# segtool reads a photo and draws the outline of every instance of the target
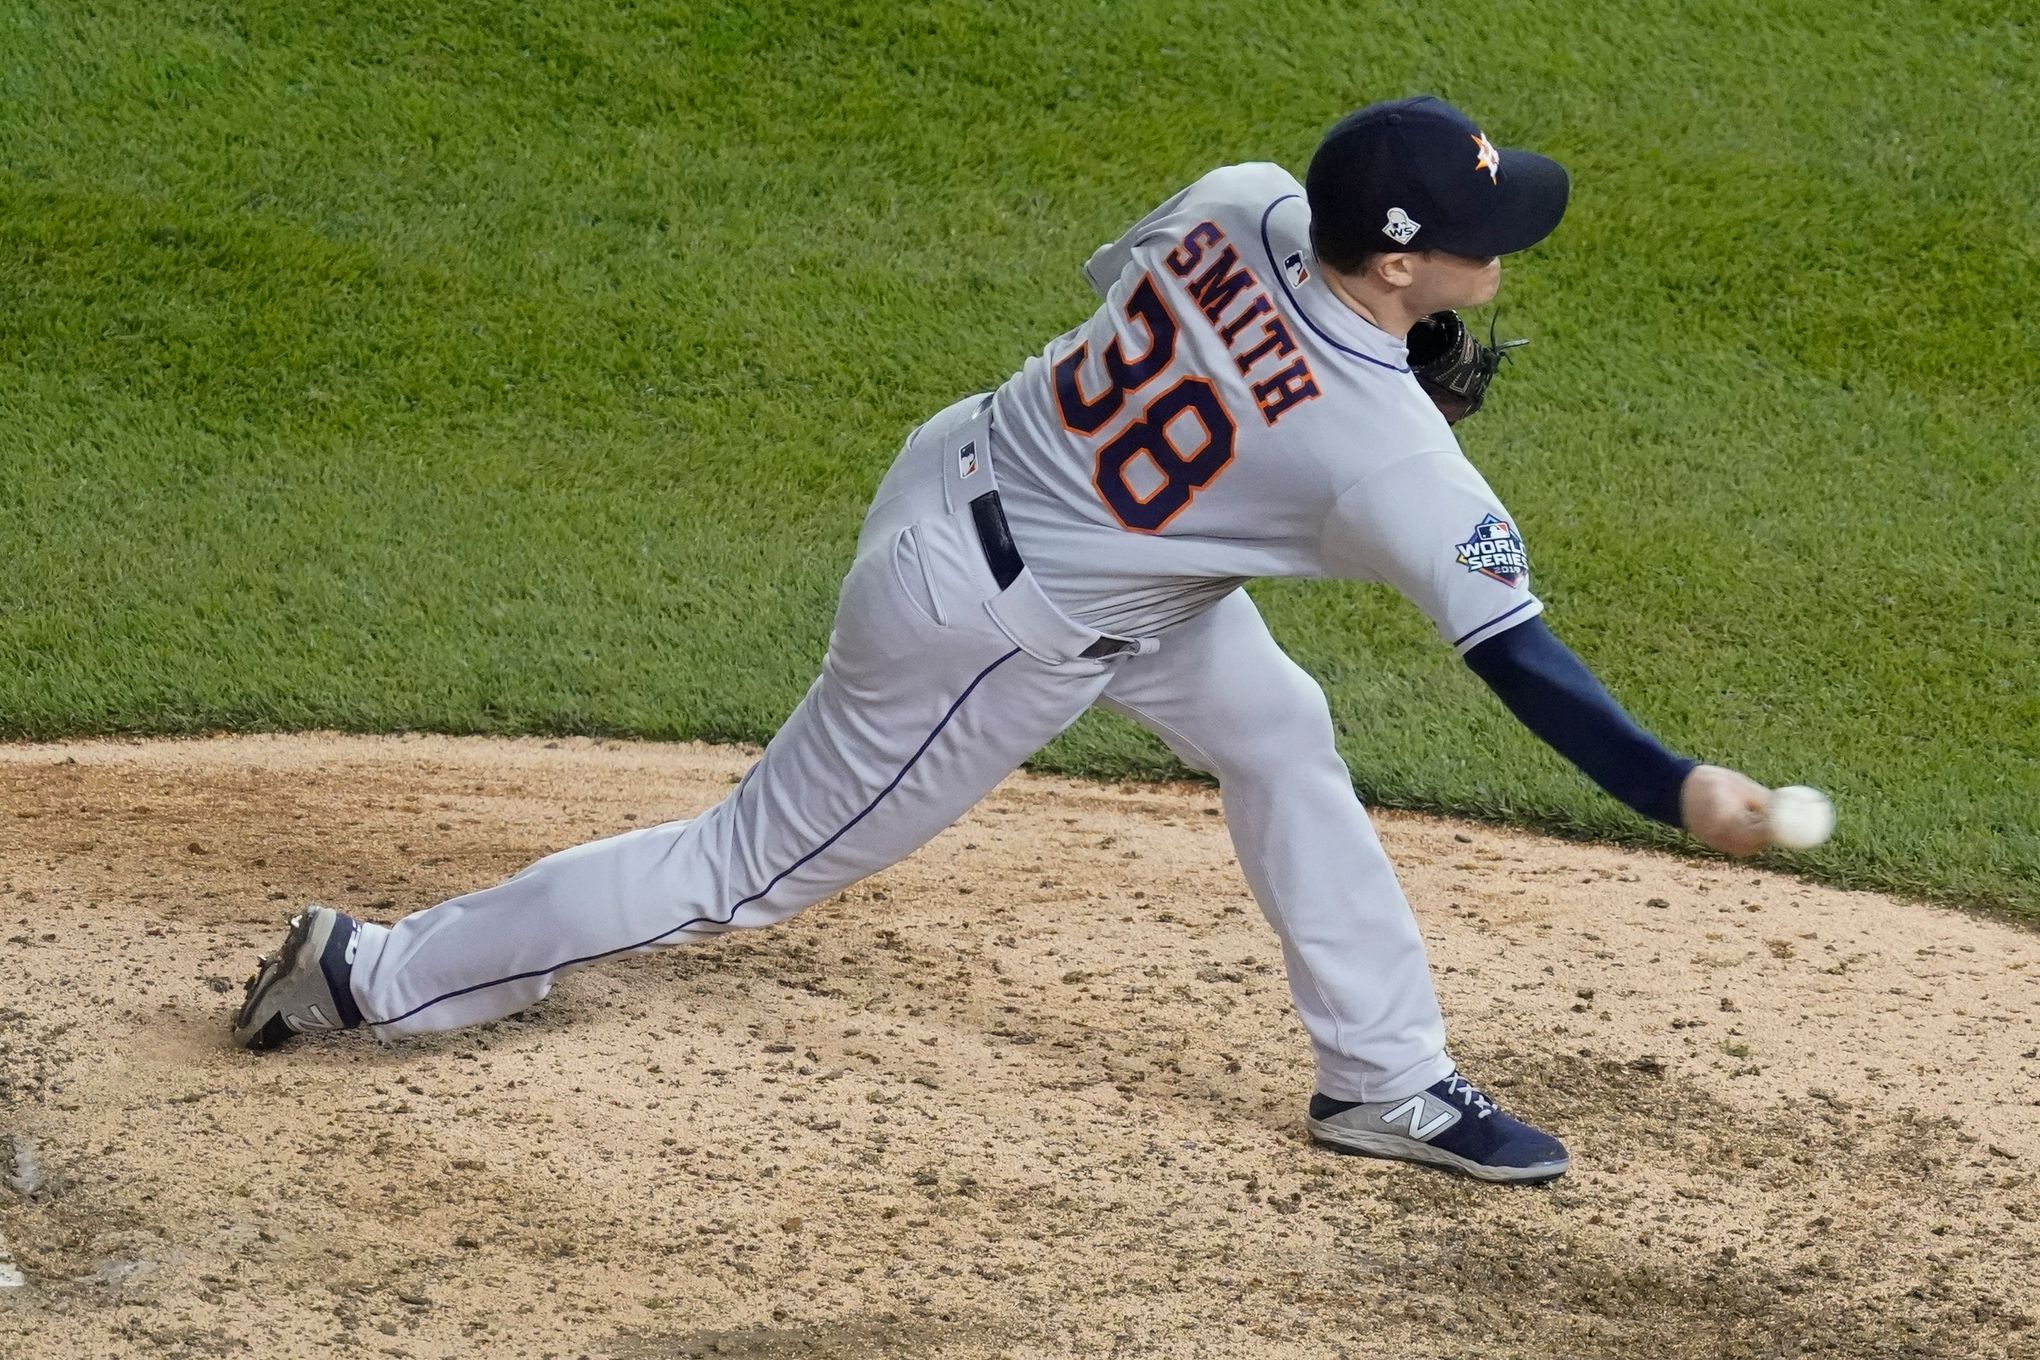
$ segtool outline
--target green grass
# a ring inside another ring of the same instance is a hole
[[[1091,3],[570,4],[12,3],[0,29],[0,735],[319,727],[762,738],[811,679],[862,504],[907,428],[954,396],[993,385],[1092,304],[1077,267],[1093,245],[1212,164],[1265,157],[1300,168],[1324,125],[1359,102],[1429,89],[1472,109],[1498,143],[1548,148],[1575,171],[1575,208],[1554,239],[1509,268],[1505,324],[1536,339],[1464,440],[1527,532],[1553,624],[1669,742],[1776,782],[1811,781],[1838,794],[1843,832],[1800,864],[1831,880],[2040,913],[2040,352],[2039,45],[2026,4],[1575,4]],[[1357,782],[1375,803],[1452,809],[1591,835],[1667,844],[1519,730],[1403,603],[1371,587],[1279,584],[1258,591],[1278,635],[1329,687]],[[1046,768],[1115,775],[1168,771],[1153,742],[1090,719],[1041,757]]]

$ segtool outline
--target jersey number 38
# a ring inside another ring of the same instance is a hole
[[[1094,485],[1109,508],[1126,528],[1144,532],[1159,532],[1231,463],[1235,452],[1236,426],[1209,380],[1187,375],[1148,402],[1144,410],[1097,448]],[[1143,278],[1127,298],[1124,312],[1150,336],[1145,352],[1129,360],[1118,337],[1105,349],[1104,364],[1109,386],[1088,398],[1081,389],[1081,372],[1089,356],[1089,344],[1081,345],[1053,365],[1055,393],[1061,420],[1072,433],[1087,438],[1099,433],[1118,416],[1130,396],[1148,386],[1171,365],[1178,340],[1178,326],[1150,278]]]

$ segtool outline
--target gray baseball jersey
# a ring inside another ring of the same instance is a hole
[[[1523,541],[1512,520],[1409,371],[1405,346],[1345,306],[1319,276],[1309,245],[1309,210],[1297,180],[1279,165],[1256,163],[1219,168],[1177,194],[1091,258],[1085,271],[1104,302],[1087,321],[1050,344],[995,394],[993,452],[1006,511],[1024,558],[1049,595],[1077,620],[1110,633],[1140,637],[1195,615],[1252,577],[1326,577],[1386,582],[1407,596],[1460,651],[1539,613]]]
[[[754,766],[723,800],[695,816],[557,852],[504,882],[353,935],[349,987],[365,1021],[383,1034],[426,1032],[503,1017],[540,999],[561,975],[599,960],[782,921],[924,844],[1093,704],[1147,725],[1189,765],[1216,774],[1243,873],[1281,942],[1297,1012],[1313,1044],[1319,1093],[1344,1101],[1402,1100],[1454,1071],[1419,932],[1341,759],[1322,689],[1281,651],[1238,582],[1256,576],[1337,576],[1388,581],[1410,597],[1462,648],[1537,613],[1520,538],[1406,368],[1404,347],[1344,308],[1315,277],[1297,182],[1274,166],[1240,166],[1203,178],[1090,262],[1104,307],[1033,360],[995,396],[989,460],[983,397],[956,402],[910,436],[874,498],[841,592],[822,673]],[[975,510],[994,473],[1026,568],[1002,580]],[[1097,653],[1098,631],[1142,637],[1169,626],[1162,646]]]

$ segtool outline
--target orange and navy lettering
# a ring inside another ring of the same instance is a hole
[[[1143,532],[1158,532],[1189,506],[1198,491],[1211,483],[1234,459],[1237,427],[1209,380],[1187,375],[1152,402],[1143,414],[1098,450],[1093,483],[1123,526]],[[1198,447],[1186,451],[1179,446],[1170,424],[1186,413],[1194,417],[1202,432]],[[1143,457],[1150,461],[1160,480],[1144,496],[1135,489],[1127,476],[1129,467]]]
[[[1097,447],[1093,484],[1114,516],[1128,530],[1160,532],[1232,463],[1236,452],[1237,424],[1208,377],[1186,374]],[[1163,260],[1232,357],[1266,425],[1274,426],[1286,412],[1320,395],[1320,389],[1287,324],[1220,227],[1208,220],[1192,228]],[[1179,325],[1151,274],[1144,274],[1125,299],[1123,314],[1148,337],[1137,358],[1125,353],[1125,330],[1105,347],[1102,362],[1106,385],[1093,395],[1083,389],[1091,346],[1083,343],[1051,365],[1057,411],[1067,431],[1082,438],[1097,436],[1120,415],[1130,397],[1168,370],[1178,349]],[[1177,442],[1194,434],[1198,442],[1188,449]]]
[[[1248,384],[1265,423],[1273,427],[1287,411],[1322,394],[1306,360],[1300,354],[1286,322],[1279,316],[1252,271],[1239,265],[1239,254],[1216,224],[1208,221],[1193,227],[1164,261],[1172,273],[1182,279],[1207,321],[1214,327]],[[1256,375],[1253,370],[1267,360],[1290,360],[1271,372]],[[1244,297],[1246,302],[1230,320],[1223,320],[1225,313]],[[1214,249],[1220,250],[1203,271],[1192,277]]]
[[[1216,261],[1190,284],[1190,290],[1207,320],[1214,325],[1240,294],[1255,286],[1255,278],[1249,270],[1235,267],[1238,262],[1238,252],[1228,244]]]
[[[1136,359],[1127,359],[1120,339],[1115,337],[1105,350],[1104,365],[1111,384],[1095,398],[1084,397],[1079,376],[1089,356],[1089,344],[1082,344],[1052,366],[1058,410],[1064,425],[1073,433],[1088,436],[1096,433],[1120,411],[1127,395],[1148,384],[1172,363],[1179,329],[1149,276],[1144,276],[1129,296],[1124,308],[1128,319],[1139,322],[1149,336],[1145,351]]]
[[[1237,427],[1209,380],[1185,375],[1097,449],[1093,483],[1109,509],[1125,527],[1142,532],[1158,532],[1232,461]],[[1128,359],[1117,336],[1106,348],[1103,363],[1109,386],[1094,396],[1085,396],[1080,379],[1090,346],[1080,345],[1053,365],[1053,383],[1059,415],[1066,428],[1081,437],[1097,434],[1120,413],[1129,395],[1150,383],[1173,362],[1180,329],[1150,276],[1144,276],[1128,296],[1123,312],[1148,334],[1146,349],[1137,359]],[[1178,445],[1169,424],[1187,413],[1203,431],[1199,444],[1187,452]],[[1143,493],[1128,479],[1131,466],[1142,461],[1152,466],[1142,480],[1153,484]]]
[[[1186,277],[1201,261],[1206,247],[1224,239],[1223,231],[1214,223],[1206,221],[1191,229],[1177,249],[1167,257],[1166,262],[1173,273],[1179,277]]]

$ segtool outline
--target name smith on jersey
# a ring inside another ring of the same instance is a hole
[[[1273,427],[1286,412],[1321,394],[1307,361],[1300,353],[1287,323],[1276,311],[1265,290],[1250,270],[1239,264],[1239,253],[1216,224],[1205,220],[1186,233],[1179,246],[1166,257],[1167,268],[1185,284],[1202,315],[1218,334],[1250,388],[1265,423]],[[1222,246],[1222,250],[1205,265],[1210,250]],[[1256,379],[1257,366],[1264,372]]]

